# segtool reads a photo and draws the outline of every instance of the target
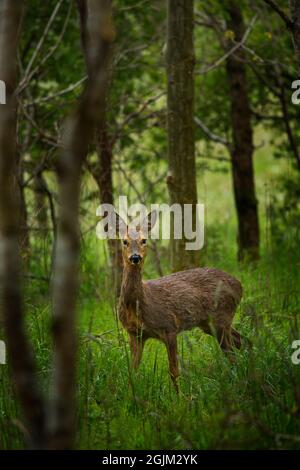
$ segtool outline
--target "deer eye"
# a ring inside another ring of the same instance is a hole
[[[146,243],[146,239],[142,239],[141,242],[144,246]]]
[[[129,244],[127,240],[123,240],[123,244],[124,246],[128,246],[128,244]]]

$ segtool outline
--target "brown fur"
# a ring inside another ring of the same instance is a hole
[[[231,327],[235,311],[242,296],[242,286],[238,280],[226,273],[214,268],[199,268],[178,272],[158,279],[146,281],[142,281],[142,269],[146,253],[146,245],[141,232],[134,240],[128,231],[123,246],[124,271],[118,310],[119,318],[129,335],[131,352],[133,359],[133,366],[137,368],[141,360],[144,345],[146,340],[150,338],[155,338],[164,342],[168,353],[170,374],[177,390],[176,380],[179,374],[178,370],[177,347],[176,337],[180,332],[198,327],[208,334],[215,335],[221,347],[224,352],[232,351],[233,347],[241,348],[241,338],[239,333]],[[139,254],[142,260],[136,265],[130,262],[130,257],[134,254]]]

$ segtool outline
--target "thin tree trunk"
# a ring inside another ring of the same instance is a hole
[[[27,205],[26,200],[25,189],[23,185],[24,177],[24,171],[22,167],[22,164],[20,152],[17,151],[16,156],[16,181],[18,182],[17,189],[19,199],[18,203],[19,209],[20,207],[19,214],[20,219],[19,222],[19,241],[21,257],[22,261],[22,265],[26,270],[29,268],[30,256],[30,238],[28,222],[28,216]],[[18,116],[17,114],[16,120],[18,120]],[[16,140],[17,138],[17,130],[16,132]]]
[[[107,126],[107,116],[105,112],[101,123],[97,132],[97,146],[98,164],[87,165],[99,189],[100,200],[102,204],[114,204],[112,174],[112,146],[109,138]],[[113,279],[117,297],[120,292],[123,268],[122,256],[120,244],[118,240],[108,239],[108,246],[112,267]],[[85,3],[80,0],[77,0],[81,24],[81,36],[83,49],[85,53],[85,60],[88,73],[90,73],[90,65],[88,56],[89,38],[86,32],[87,11]],[[110,69],[112,57],[112,46],[107,57],[107,68]],[[106,97],[106,106],[107,104],[107,95]],[[106,92],[108,93],[108,86]]]
[[[31,349],[26,337],[24,317],[21,296],[20,273],[21,268],[19,248],[19,226],[20,202],[16,171],[17,167],[16,148],[16,110],[17,106],[14,92],[17,78],[17,52],[23,6],[23,1],[2,0],[0,4],[0,62],[1,78],[5,81],[7,90],[6,105],[0,105],[0,262],[1,302],[9,357],[13,379],[18,397],[25,420],[25,425],[30,437],[29,447],[41,448],[44,443],[44,407],[42,397],[37,384],[35,363]]]
[[[259,256],[259,224],[257,202],[255,190],[254,172],[253,165],[253,153],[254,149],[253,140],[253,135],[251,123],[251,110],[249,101],[246,70],[243,60],[243,52],[239,51],[238,55],[233,54],[228,57],[227,62],[227,71],[230,90],[233,142],[231,154],[234,193],[238,222],[238,258],[241,260],[247,258],[251,260],[256,260]],[[227,3],[229,18],[228,28],[234,32],[236,42],[241,41],[245,31],[244,23],[241,10],[238,3],[234,0]]]
[[[98,187],[100,200],[102,204],[114,204],[112,174],[112,145],[109,138],[107,127],[106,114],[97,132],[97,149],[98,163],[89,163],[88,168],[94,179]],[[111,263],[113,283],[114,283],[116,297],[118,297],[120,292],[123,269],[122,252],[119,240],[108,239],[109,254]]]
[[[98,131],[98,146],[97,150],[99,161],[98,169],[96,171],[95,177],[97,180],[100,193],[101,203],[114,205],[112,174],[112,148],[108,133],[107,126],[106,115]],[[119,296],[121,286],[123,267],[122,254],[119,240],[108,239],[108,244],[112,267],[114,284],[117,297]]]
[[[50,423],[51,440],[49,446],[58,449],[69,449],[74,443],[75,423],[76,328],[75,313],[78,282],[77,278],[79,246],[79,202],[81,169],[96,128],[100,125],[105,107],[105,101],[108,78],[108,60],[111,43],[114,39],[115,34],[112,22],[110,1],[104,0],[78,0],[79,14],[83,7],[86,13],[86,21],[81,24],[83,37],[89,37],[89,43],[87,49],[87,58],[89,65],[89,74],[85,91],[74,115],[70,118],[65,130],[64,143],[64,151],[60,160],[59,174],[60,186],[60,209],[55,258],[53,322],[54,356],[54,369]]]
[[[75,112],[69,120],[64,133],[64,149],[59,165],[60,191],[60,216],[57,239],[53,293],[53,317],[54,367],[53,384],[49,412],[49,421],[46,425],[42,395],[37,385],[34,359],[26,336],[23,316],[20,283],[20,259],[18,246],[20,201],[16,187],[16,102],[14,94],[17,71],[16,63],[18,39],[23,5],[21,1],[9,0],[0,2],[0,70],[7,87],[7,104],[0,107],[0,272],[2,305],[8,350],[14,381],[30,438],[31,446],[64,449],[72,447],[75,433],[75,382],[76,342],[75,319],[79,241],[78,212],[81,168],[95,129],[99,126],[103,116],[108,76],[107,63],[108,51],[115,35],[111,17],[110,3],[105,0],[86,0],[88,14],[86,29],[89,35],[89,53],[90,72],[86,88]]]
[[[44,231],[48,228],[48,215],[47,211],[48,201],[46,189],[46,183],[42,172],[37,173],[34,179],[34,191],[35,213],[35,218],[37,222],[39,228],[44,235]]]
[[[196,221],[197,188],[196,181],[194,122],[194,62],[195,64],[193,37],[194,11],[193,13],[194,4],[193,0],[168,0],[167,61],[167,67],[168,97],[167,102],[168,148],[169,174],[167,180],[171,204],[178,203],[183,207],[184,204],[193,204],[193,228]],[[171,260],[172,270],[175,271],[199,265],[199,251],[186,251],[185,246],[186,242],[185,238],[177,240],[172,237],[171,244]]]
[[[30,239],[28,223],[28,214],[25,193],[25,188],[19,185],[18,192],[19,190],[20,204],[20,243],[21,255],[23,260],[23,264],[26,268],[29,266],[30,256]]]

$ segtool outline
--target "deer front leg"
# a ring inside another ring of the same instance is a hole
[[[178,393],[179,390],[177,381],[179,374],[178,362],[177,347],[177,339],[175,334],[173,335],[168,335],[166,338],[165,342],[167,350],[169,363],[169,370],[170,376],[176,391]]]
[[[141,335],[138,336],[134,334],[129,334],[129,338],[131,354],[132,358],[132,365],[135,370],[139,367],[141,360],[145,342],[145,338]]]

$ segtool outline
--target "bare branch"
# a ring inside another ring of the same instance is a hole
[[[80,86],[87,80],[87,75],[76,82],[70,85],[64,89],[59,91],[58,92],[41,98],[35,101],[32,101],[28,103],[24,103],[24,107],[28,107],[47,102],[55,99],[73,91]]]
[[[246,43],[247,40],[253,28],[257,18],[256,14],[252,19],[249,25],[249,26],[245,32],[242,39],[238,42],[228,51],[220,58],[213,64],[199,71],[200,74],[204,74],[209,72],[217,68],[218,67],[227,59]]]
[[[276,3],[272,0],[262,0],[271,7],[281,18],[285,23],[288,29],[293,29],[294,24],[292,20]]]
[[[115,134],[112,140],[113,144],[114,144],[117,140],[122,134],[122,129],[127,125],[134,119],[141,115],[145,110],[148,106],[160,99],[160,98],[166,94],[166,92],[162,92],[157,95],[153,97],[151,97],[143,103],[140,106],[137,110],[127,115],[123,121],[118,125],[118,129]]]
[[[210,131],[206,125],[197,117],[195,115],[194,120],[194,121],[199,128],[208,136],[211,141],[222,144],[223,145],[227,148],[229,149],[231,145],[231,144],[228,140],[223,137],[217,135]]]
[[[72,2],[70,2],[70,3],[66,17],[60,34],[57,39],[55,44],[50,48],[48,52],[43,58],[40,62],[27,76],[27,77],[24,77],[24,81],[22,86],[19,90],[19,92],[24,90],[24,89],[32,79],[41,69],[44,65],[53,55],[61,44],[67,28],[70,19],[72,7]],[[26,72],[25,75],[26,76]]]
[[[18,89],[17,93],[19,93],[23,90],[27,83],[30,72],[31,69],[34,63],[36,58],[41,50],[45,40],[57,15],[60,8],[63,2],[63,0],[59,0],[55,7],[51,16],[40,39],[34,52],[29,62],[25,71],[24,76],[19,86],[18,85]]]

